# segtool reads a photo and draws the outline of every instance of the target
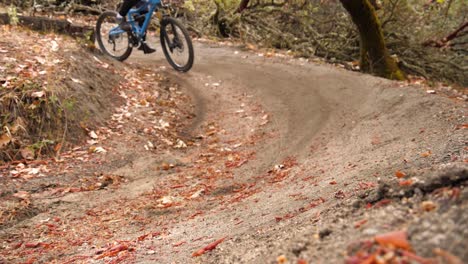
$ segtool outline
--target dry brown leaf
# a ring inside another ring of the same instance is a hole
[[[435,203],[431,201],[424,201],[421,203],[421,207],[424,211],[428,212],[433,210],[437,207]]]
[[[280,255],[282,256],[277,257],[277,263],[279,264],[283,264],[287,263],[288,260],[287,259],[285,255]]]
[[[421,153],[420,156],[423,157],[428,157],[433,153],[430,151],[426,151],[428,152]]]
[[[398,171],[395,172],[395,176],[398,178],[402,178],[406,176],[406,173],[403,172],[398,170]]]
[[[4,134],[0,136],[0,149],[6,147],[11,141],[11,137],[7,134]]]

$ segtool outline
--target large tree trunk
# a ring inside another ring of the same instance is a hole
[[[391,79],[402,80],[406,78],[403,73],[399,68],[393,58],[389,54],[383,35],[380,23],[375,13],[375,9],[368,0],[340,0],[342,4],[351,16],[353,22],[358,28],[360,36],[361,62],[361,69],[366,72],[370,72],[379,76]]]

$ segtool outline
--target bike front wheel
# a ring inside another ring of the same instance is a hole
[[[118,13],[111,11],[107,11],[102,13],[98,19],[96,26],[96,39],[101,50],[105,54],[119,61],[123,61],[129,57],[132,51],[132,48],[130,40],[130,34],[120,29],[116,18]]]
[[[186,28],[177,20],[171,17],[166,17],[161,20],[160,39],[162,48],[165,56],[168,61],[172,67],[178,71],[182,72],[186,72],[190,70],[193,65],[194,59],[194,52],[192,42],[189,34]]]

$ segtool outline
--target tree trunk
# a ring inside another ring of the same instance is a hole
[[[241,0],[241,1],[236,12],[240,13],[245,9],[246,9],[249,3],[249,0]]]
[[[361,69],[366,72],[370,72],[379,76],[391,79],[402,80],[406,78],[403,73],[399,68],[393,58],[389,54],[383,35],[380,23],[376,15],[374,8],[368,0],[340,0],[345,9],[348,11],[354,23],[358,28],[360,36],[361,62]]]

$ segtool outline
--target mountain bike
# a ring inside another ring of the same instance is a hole
[[[154,13],[159,18],[160,32],[160,40],[163,52],[170,65],[176,70],[182,72],[186,72],[190,70],[194,61],[194,52],[192,42],[189,33],[182,23],[168,14],[169,4],[165,4],[160,0],[141,0],[135,7],[128,12],[127,20],[131,26],[131,31],[126,31],[120,28],[117,19],[117,12],[113,11],[107,11],[101,14],[96,23],[96,39],[103,53],[117,60],[122,61],[126,60],[131,54],[134,47],[138,47],[146,40],[147,32],[151,19]]]

